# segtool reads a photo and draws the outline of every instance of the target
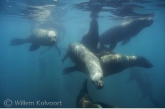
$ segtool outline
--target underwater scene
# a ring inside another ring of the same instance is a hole
[[[73,108],[160,108],[165,108],[165,35],[165,0],[1,0],[0,5],[0,91],[0,108]]]

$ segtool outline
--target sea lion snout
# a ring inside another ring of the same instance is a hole
[[[146,61],[145,68],[152,68],[153,66],[153,64],[148,61],[147,63]]]
[[[152,68],[153,66],[153,64],[147,59],[141,56],[138,56],[137,58],[137,62],[143,67],[148,68]]]
[[[104,85],[103,81],[99,81],[97,87],[97,89],[101,89],[105,86]]]
[[[152,25],[154,21],[152,18],[145,18],[142,20],[142,24],[146,26],[144,27],[148,27]]]
[[[148,26],[151,26],[153,24],[154,20],[152,19],[148,19]]]
[[[96,77],[98,78],[94,80],[94,82],[96,86],[97,89],[102,89],[104,86],[103,77]]]

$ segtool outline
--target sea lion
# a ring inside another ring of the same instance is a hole
[[[33,51],[38,49],[41,45],[46,46],[50,46],[50,48],[54,46],[55,46],[57,50],[59,55],[61,54],[61,53],[56,43],[57,39],[57,35],[55,31],[48,30],[42,29],[36,29],[34,30],[33,30],[29,37],[25,38],[26,39],[15,38],[11,39],[10,43],[10,47],[11,46],[21,45],[27,43],[32,43],[29,49],[29,51]]]
[[[136,68],[134,67],[132,68],[130,68],[130,77],[128,81],[126,82],[130,82],[132,80],[136,80],[137,83],[141,90],[143,94],[142,98],[139,100],[142,100],[147,96],[150,100],[158,109],[159,106],[159,108],[161,107],[159,103],[157,102],[153,96],[153,92],[152,85],[151,81],[147,74],[141,69],[136,67]]]
[[[128,68],[137,66],[139,67],[148,68],[152,68],[153,66],[151,62],[144,57],[142,56],[126,56],[118,54],[112,53],[107,54],[102,56],[101,55],[100,62],[104,75],[104,77],[106,77],[110,75],[118,73]]]
[[[99,42],[99,30],[97,18],[98,18],[98,13],[96,12],[92,12],[91,14],[91,18],[92,18],[90,23],[90,27],[88,32],[82,37],[81,44],[82,44],[92,52],[95,53],[97,50],[97,46]]]
[[[103,80],[103,73],[101,68],[99,59],[91,52],[84,46],[82,44],[76,43],[71,43],[68,48],[67,53],[62,60],[63,63],[67,58],[67,57],[71,57],[70,58],[75,64],[75,66],[73,67],[66,68],[64,69],[64,73],[70,73],[74,71],[80,71],[84,73],[89,74],[91,79],[94,84],[95,84],[96,88],[100,89],[103,88],[104,83]]]
[[[77,95],[76,104],[77,108],[113,108],[115,107],[101,102],[94,102],[88,93],[87,84],[87,79],[86,79],[83,84],[83,87],[80,91],[78,97]]]
[[[100,48],[103,49],[104,49],[104,45],[109,45],[110,43],[109,51],[113,51],[116,46],[118,42],[122,41],[122,45],[124,45],[129,42],[130,39],[138,34],[143,28],[148,27],[154,22],[152,19],[153,18],[140,18],[135,20],[134,20],[130,22],[124,23],[120,25],[115,26],[109,29],[100,35]]]
[[[151,68],[153,67],[152,63],[144,57],[140,56],[126,56],[118,54],[106,52],[102,52],[104,53],[97,54],[97,56],[99,59],[103,73],[103,78],[104,78],[110,75],[118,73],[128,68],[138,66],[138,67]],[[68,67],[70,68],[67,68],[63,71],[67,71],[63,73],[65,74],[68,73],[66,72],[70,73],[76,70],[75,69],[74,67]]]

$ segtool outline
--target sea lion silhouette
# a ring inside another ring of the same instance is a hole
[[[113,51],[116,46],[118,42],[122,41],[122,45],[124,45],[129,42],[131,38],[137,35],[143,28],[148,27],[154,22],[151,18],[138,18],[140,19],[133,20],[129,22],[125,23],[124,23],[120,25],[115,26],[109,29],[100,35],[100,48],[104,49],[105,48],[104,45],[109,45],[110,43],[109,51]]]
[[[57,50],[59,55],[61,55],[60,49],[58,47],[56,43],[57,39],[57,35],[56,35],[55,31],[48,30],[42,29],[36,29],[34,30],[33,30],[31,34],[26,38],[25,39],[15,38],[11,39],[10,44],[8,45],[12,46],[21,45],[27,43],[32,43],[29,49],[29,51],[33,51],[39,49],[39,48],[41,45],[45,46],[49,46],[50,49],[51,47],[55,46]]]
[[[67,58],[67,57],[71,57],[70,58],[75,64],[75,66],[73,67],[65,68],[64,70],[64,74],[66,73],[70,73],[74,71],[80,71],[84,73],[89,74],[92,81],[95,85],[97,89],[99,89],[103,88],[104,84],[103,79],[103,73],[101,68],[99,59],[91,52],[84,46],[82,44],[76,43],[72,43],[68,46],[68,50],[67,53],[62,60],[63,63]]]

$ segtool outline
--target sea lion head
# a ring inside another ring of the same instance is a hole
[[[93,75],[93,80],[92,81],[95,85],[97,89],[99,89],[103,88],[104,84],[103,80],[103,76],[99,73],[95,73],[94,77]]]
[[[137,56],[137,64],[142,67],[147,68],[152,68],[153,66],[153,65],[149,60],[144,57],[140,56]]]
[[[154,21],[151,17],[147,18],[141,18],[140,20],[141,24],[145,27],[147,27],[151,26]]]
[[[57,40],[57,34],[53,31],[49,31],[48,34],[49,38],[51,42],[56,42]]]

